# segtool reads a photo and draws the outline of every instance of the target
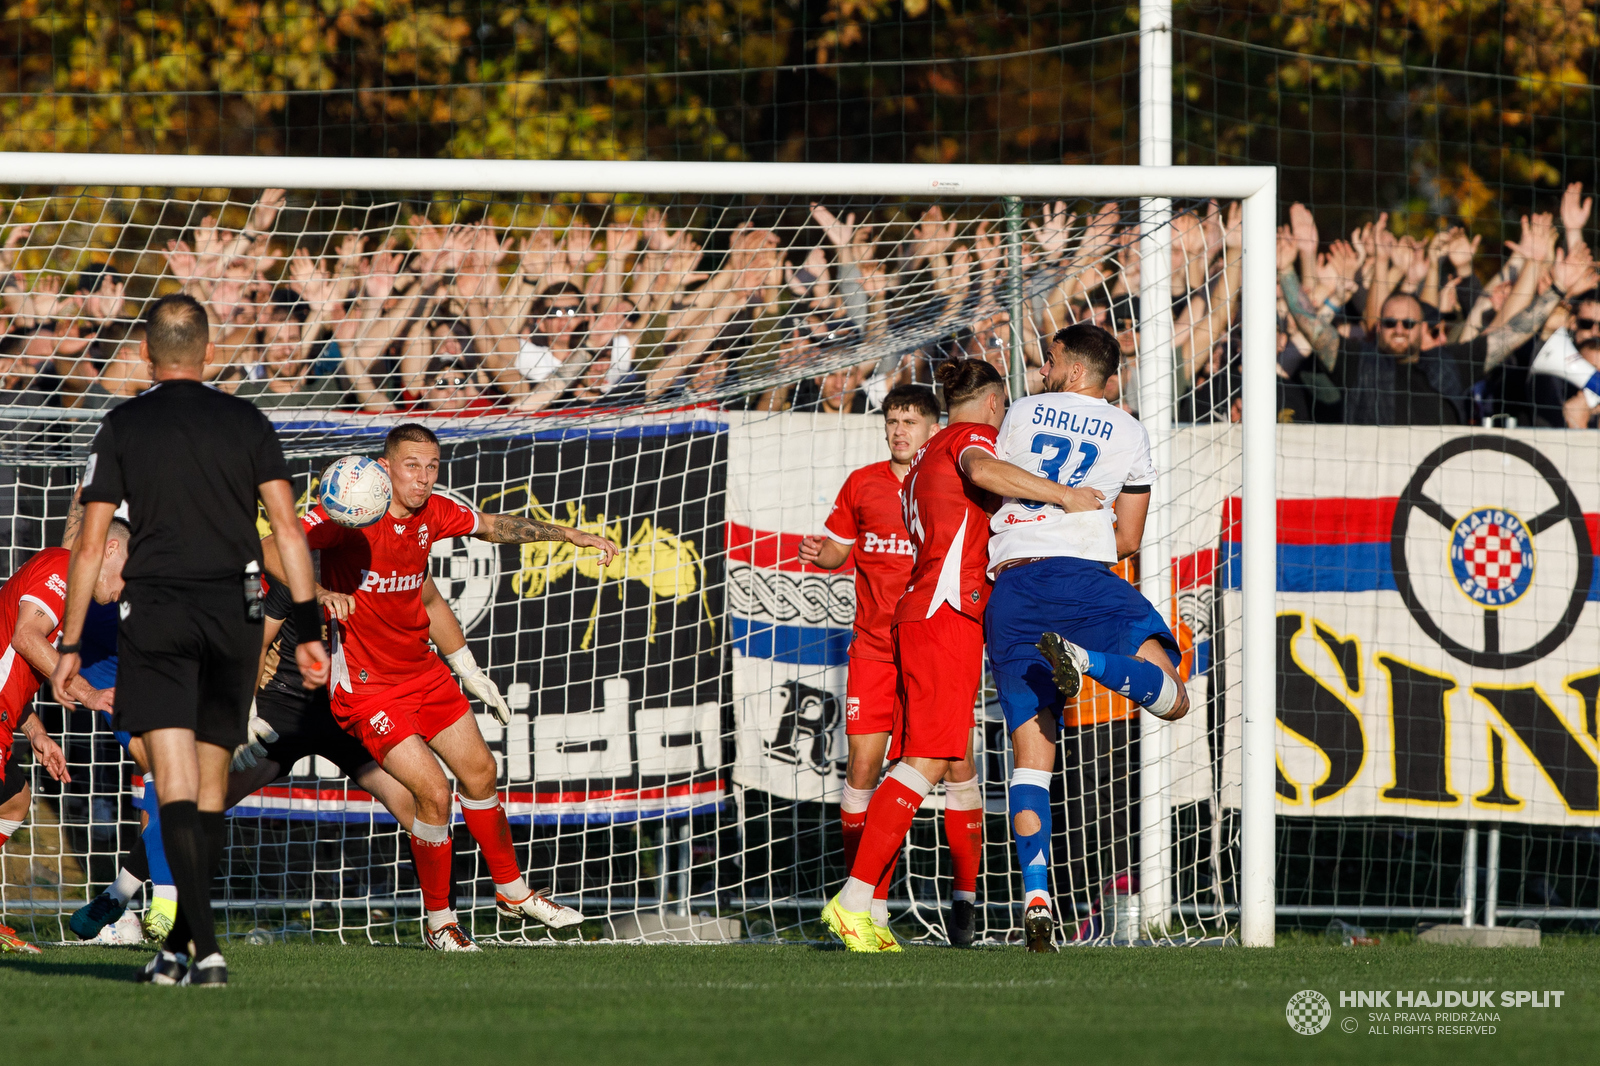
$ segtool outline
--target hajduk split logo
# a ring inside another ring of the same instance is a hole
[[[1492,610],[1506,607],[1520,599],[1531,586],[1534,573],[1535,550],[1532,538],[1520,517],[1504,508],[1480,507],[1462,516],[1452,530],[1449,550],[1452,573],[1463,594],[1481,607]]]

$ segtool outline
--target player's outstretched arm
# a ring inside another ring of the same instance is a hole
[[[96,501],[86,503],[78,536],[73,546],[68,575],[68,586],[60,638],[63,650],[56,660],[50,676],[57,701],[69,709],[76,706],[81,660],[77,651],[90,602],[99,578],[105,551],[106,538],[115,510],[115,504]]]
[[[580,530],[555,523],[536,521],[523,516],[480,513],[478,528],[474,536],[489,543],[516,544],[543,541],[571,543],[576,546],[596,548],[602,555],[601,564],[606,566],[621,552],[617,545],[605,538],[586,533]]]
[[[821,535],[802,537],[797,554],[800,562],[830,571],[838,569],[850,556],[852,545],[842,543],[830,537]]]
[[[319,637],[322,617],[316,600],[314,574],[308,543],[295,510],[293,491],[288,480],[277,479],[259,484],[258,492],[273,531],[274,547],[296,611],[296,633],[309,635],[311,639],[301,638],[296,649],[296,656],[305,687],[311,690],[327,683],[330,669],[330,659]]]
[[[1116,546],[1119,560],[1126,558],[1138,551],[1142,540],[1150,499],[1150,494],[1147,487],[1140,491],[1132,491],[1126,486],[1114,502]]]
[[[1040,501],[1057,505],[1067,512],[1086,512],[1100,509],[1105,495],[1098,489],[1066,486],[1030,473],[1017,466],[988,454],[976,447],[970,447],[960,456],[960,464],[964,474],[975,486],[998,495],[1019,499]]]

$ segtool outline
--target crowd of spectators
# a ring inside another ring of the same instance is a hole
[[[895,384],[932,381],[934,364],[953,354],[984,357],[1006,372],[1017,327],[1030,390],[1040,388],[1041,338],[1068,323],[1091,320],[1117,333],[1128,360],[1109,397],[1136,410],[1140,343],[1140,264],[1136,205],[1107,204],[1079,218],[1058,202],[1029,219],[1021,246],[1022,321],[1013,323],[1013,275],[998,223],[922,210],[833,211],[820,204],[732,226],[671,226],[662,210],[608,208],[594,227],[577,208],[546,225],[440,224],[420,215],[378,231],[295,236],[278,226],[287,196],[269,189],[227,228],[211,215],[155,251],[159,272],[119,273],[115,256],[73,274],[22,265],[33,228],[12,224],[0,249],[0,407],[105,408],[149,385],[136,316],[143,300],[181,288],[209,307],[216,338],[212,382],[261,406],[446,417],[712,401],[760,410],[867,411]],[[1600,401],[1600,278],[1583,235],[1591,204],[1573,184],[1554,216],[1530,214],[1502,260],[1458,227],[1396,237],[1385,216],[1325,245],[1310,211],[1295,203],[1278,237],[1279,420],[1355,424],[1507,424],[1587,427]],[[1240,205],[1207,203],[1178,210],[1171,225],[1172,314],[1179,422],[1227,421],[1239,418]]]

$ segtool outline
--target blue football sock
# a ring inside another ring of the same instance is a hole
[[[1051,775],[1049,771],[1015,768],[1013,772],[1009,788],[1009,802],[1012,819],[1012,831],[1023,879],[1024,899],[1030,904],[1041,895],[1048,904],[1049,896],[1051,817],[1049,788]],[[1031,812],[1037,816],[1040,826],[1032,833],[1024,835],[1017,831],[1016,819],[1022,812]]]
[[[145,847],[151,882],[156,885],[169,885],[174,884],[162,841],[159,804],[152,804],[147,809],[149,820],[141,835]]]
[[[1110,653],[1089,651],[1085,648],[1089,662],[1086,674],[1111,691],[1124,696],[1140,706],[1149,706],[1162,695],[1166,674],[1157,666],[1138,658]]]

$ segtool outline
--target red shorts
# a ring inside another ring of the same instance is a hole
[[[359,741],[380,764],[397,744],[411,736],[419,736],[425,741],[429,741],[469,712],[469,703],[445,663],[435,658],[432,666],[415,675],[387,685],[372,684],[358,685],[352,693],[336,687],[331,692],[332,713],[341,728]]]
[[[893,626],[893,640],[899,672],[898,700],[888,756],[891,760],[903,757],[961,759],[967,754],[974,725],[974,704],[982,680],[984,635],[981,623],[944,605],[930,619],[899,622]]]
[[[894,662],[864,659],[850,655],[847,678],[846,713],[846,734],[851,736],[888,733],[893,731],[897,695],[898,673]]]

